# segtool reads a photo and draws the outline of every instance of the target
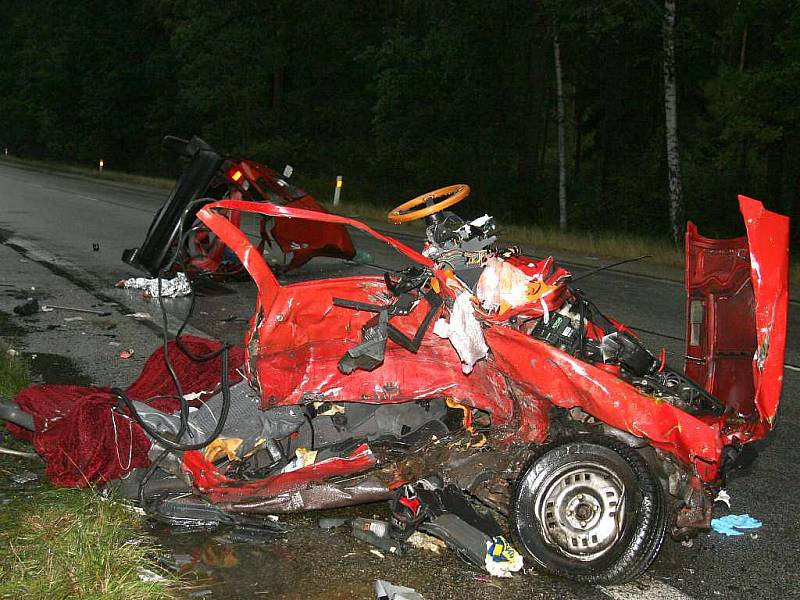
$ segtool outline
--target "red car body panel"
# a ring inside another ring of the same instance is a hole
[[[726,403],[726,413],[720,422],[723,444],[742,443],[763,437],[772,427],[777,411],[782,387],[788,305],[788,262],[789,218],[766,210],[759,201],[739,195],[740,210],[744,218],[747,236],[727,240],[714,240],[700,236],[692,223],[688,224],[686,240],[686,285],[687,293],[686,374]]]
[[[748,230],[757,343],[764,351],[753,358],[753,393],[750,402],[758,411],[757,419],[724,416],[697,418],[668,403],[646,395],[614,373],[592,365],[509,327],[475,315],[484,322],[483,332],[491,354],[466,375],[452,346],[428,330],[416,354],[389,342],[383,364],[371,371],[357,370],[345,376],[336,366],[346,351],[360,342],[360,329],[374,313],[333,306],[333,297],[372,303],[384,285],[379,277],[365,276],[320,280],[281,287],[251,241],[221,213],[228,209],[299,221],[303,228],[309,221],[356,227],[390,245],[412,262],[432,269],[443,296],[455,297],[448,274],[435,268],[431,260],[394,239],[382,235],[352,218],[265,203],[222,201],[203,206],[197,217],[235,252],[258,286],[258,302],[246,339],[248,377],[260,387],[263,407],[314,401],[390,403],[449,396],[464,404],[490,412],[494,428],[504,428],[506,442],[542,442],[547,435],[549,406],[576,407],[611,426],[648,440],[654,447],[669,452],[709,483],[717,479],[724,445],[736,440],[747,441],[764,435],[771,425],[779,399],[785,341],[788,227],[786,219],[765,210],[756,200],[740,199]],[[695,267],[687,271],[688,294],[705,298],[711,311],[718,304],[714,285],[747,287],[739,268],[720,284],[707,278],[707,272],[723,272],[731,262],[717,256],[741,252],[740,242],[720,246],[721,251],[690,228]],[[731,395],[727,406],[747,407],[746,384],[730,383],[719,319],[706,334],[705,345],[698,346],[705,362],[691,365],[714,390]],[[392,321],[408,334],[418,328],[424,309]],[[745,294],[731,305],[743,319],[748,312]],[[741,352],[749,352],[747,336],[737,341]],[[727,307],[715,314],[724,318]]]
[[[275,217],[270,228],[263,217],[260,224],[261,242],[258,247],[261,252],[273,239],[284,255],[291,255],[291,259],[285,267],[286,271],[298,268],[315,257],[353,258],[356,253],[352,240],[343,225],[326,222],[299,221],[286,218]],[[231,200],[241,200],[246,195],[253,194],[279,205],[288,205],[295,208],[325,213],[329,212],[315,198],[303,190],[285,183],[278,173],[265,166],[250,160],[235,161],[227,170],[231,184],[235,186],[230,195]],[[196,244],[199,255],[191,258],[189,267],[198,271],[215,273],[219,272],[224,262],[226,249],[226,244],[208,240],[206,231],[203,238],[204,243]],[[235,226],[241,227],[241,213],[233,212],[228,217]],[[230,173],[238,171],[239,176],[236,180],[230,179]]]

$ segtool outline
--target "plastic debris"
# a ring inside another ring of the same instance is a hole
[[[141,581],[148,583],[163,583],[167,581],[166,578],[158,574],[151,570],[141,567],[139,567],[137,571],[138,576]]]
[[[377,536],[377,537],[384,538],[388,536],[390,527],[388,522],[375,519],[367,519],[358,517],[352,521],[352,526],[354,531],[357,529],[366,532],[370,532]]]
[[[22,472],[13,474],[9,476],[12,482],[18,485],[23,485],[32,482],[36,481],[40,478],[36,473],[29,471],[24,471]]]
[[[437,538],[419,531],[415,531],[406,541],[409,545],[419,549],[426,550],[438,554],[447,547],[445,542]]]
[[[192,289],[189,281],[184,272],[179,272],[174,279],[161,279],[161,295],[164,297],[179,297],[191,294]],[[128,289],[138,289],[142,290],[151,297],[157,298],[159,294],[159,282],[157,278],[141,278],[131,278],[117,282],[116,287]]]
[[[725,504],[730,510],[731,504],[730,502],[731,498],[725,489],[720,489],[719,493],[718,493],[714,499],[714,503],[719,502]]]
[[[738,529],[757,529],[762,526],[762,522],[754,518],[747,514],[741,515],[728,515],[718,518],[711,519],[711,526],[714,531],[725,534],[727,536],[739,536],[745,534]]]
[[[377,600],[425,600],[422,596],[412,588],[392,584],[384,580],[376,580],[375,585],[375,591],[377,595]]]
[[[41,305],[41,312],[50,312],[56,309],[61,310],[94,314],[101,316],[110,316],[113,314],[111,312],[92,309],[54,305]]]
[[[487,261],[476,287],[476,294],[485,310],[502,313],[509,309],[529,303],[528,286],[532,280],[523,271],[511,264],[498,258],[490,257]]]
[[[355,538],[365,542],[385,552],[391,553],[400,556],[404,555],[405,547],[401,542],[389,537],[389,522],[371,519],[358,518],[353,520],[352,525],[352,533]],[[370,552],[376,553],[375,549]]]
[[[485,561],[486,570],[493,576],[504,578],[512,577],[512,573],[517,572],[523,568],[523,558],[510,544],[503,536],[495,536],[487,545]]]
[[[462,292],[455,301],[451,313],[449,323],[441,318],[435,323],[433,333],[440,337],[449,339],[456,351],[462,363],[462,371],[466,374],[471,372],[476,362],[487,356],[488,352],[488,347],[485,342],[480,324],[474,315],[474,308],[472,302],[472,295],[467,292]]]
[[[23,458],[35,460],[41,460],[41,457],[37,454],[33,452],[26,452],[3,447],[0,447],[0,454],[3,454]]]
[[[310,450],[301,447],[296,450],[295,454],[295,458],[290,461],[282,470],[283,473],[287,473],[314,464],[318,452],[315,450]]]
[[[39,302],[34,298],[28,298],[26,302],[14,307],[13,310],[14,313],[20,316],[30,316],[40,311],[40,307]]]
[[[321,518],[318,524],[321,529],[328,530],[336,528],[346,524],[348,521],[348,519],[342,518]]]
[[[74,316],[72,317],[65,317],[64,320],[66,322],[70,322],[81,321],[85,320],[80,316]]]
[[[128,349],[121,351],[119,355],[119,358],[125,360],[130,358],[135,355],[135,350],[132,348],[128,348]]]
[[[127,317],[139,319],[150,319],[152,318],[150,314],[146,312],[136,312],[134,313],[126,314],[125,316]]]

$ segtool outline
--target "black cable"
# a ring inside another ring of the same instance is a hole
[[[112,388],[112,392],[125,404],[135,421],[143,428],[147,435],[169,450],[185,451],[198,450],[205,447],[218,437],[222,431],[226,423],[230,407],[230,387],[228,375],[228,356],[227,347],[222,354],[222,405],[219,418],[213,431],[206,440],[192,444],[185,444],[171,440],[162,435],[148,424],[141,416],[131,400],[124,391],[118,388]],[[181,400],[181,424],[176,438],[180,440],[188,427],[188,403],[185,398]],[[186,408],[187,417],[184,422],[183,413]],[[171,369],[171,363],[167,368]]]
[[[222,405],[218,422],[214,430],[207,440],[193,444],[183,444],[179,442],[188,429],[191,437],[192,432],[188,425],[189,405],[183,394],[181,384],[169,357],[169,340],[168,317],[162,294],[162,276],[176,261],[188,237],[195,228],[183,233],[184,222],[189,211],[195,204],[209,202],[208,197],[188,203],[179,223],[176,249],[171,259],[165,268],[158,272],[158,299],[162,317],[164,362],[175,386],[180,404],[180,426],[175,441],[166,438],[146,423],[123,389],[112,388],[111,392],[122,401],[136,421],[150,437],[166,448],[163,454],[171,450],[183,451],[200,449],[206,446],[219,436],[226,422],[230,407],[230,387],[228,373],[228,351],[231,345],[225,344],[218,350],[204,355],[195,355],[180,341],[180,335],[187,324],[193,312],[195,301],[194,289],[192,289],[192,301],[183,322],[176,335],[176,345],[191,359],[202,363],[221,355],[221,371]],[[140,495],[144,487],[142,483],[140,489]],[[157,462],[163,459],[162,455]]]
[[[652,258],[652,255],[643,255],[638,257],[624,260],[600,267],[594,269],[580,276],[571,279],[569,283],[575,283],[575,282],[595,274],[608,269],[614,268],[614,267],[633,262],[636,262],[648,258]]]

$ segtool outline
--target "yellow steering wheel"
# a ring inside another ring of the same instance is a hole
[[[470,187],[465,184],[457,184],[441,188],[421,195],[398,206],[388,213],[387,218],[390,223],[398,224],[420,219],[441,211],[461,201],[469,195]],[[419,206],[427,204],[427,202],[438,198],[442,199],[433,204],[416,210],[411,210]]]

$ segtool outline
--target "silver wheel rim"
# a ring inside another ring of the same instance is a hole
[[[607,468],[594,462],[582,462],[565,465],[550,475],[540,488],[542,492],[536,501],[536,517],[540,524],[545,541],[563,554],[577,560],[586,561],[595,560],[610,550],[619,538],[624,517],[624,503],[625,487],[617,476]]]

